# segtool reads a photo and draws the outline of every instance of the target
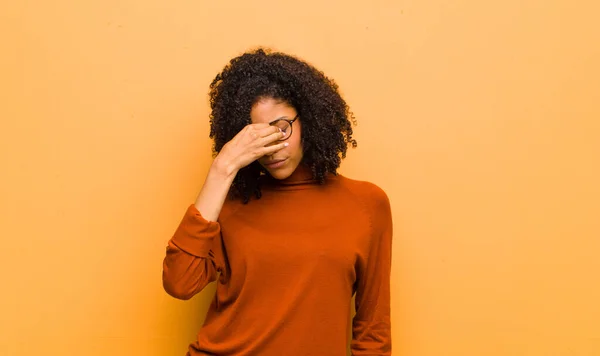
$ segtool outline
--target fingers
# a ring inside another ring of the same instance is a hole
[[[267,124],[257,124],[261,126],[259,126],[255,127],[254,129],[259,139],[260,138],[266,137],[275,133],[277,133],[281,132],[281,130],[275,126],[271,126]],[[263,125],[268,125],[266,126],[262,126]]]
[[[239,154],[243,155],[250,154],[253,160],[266,155],[271,155],[280,150],[288,146],[289,144],[285,142],[277,142],[286,136],[279,128],[266,124],[252,124],[247,126],[234,138],[237,143],[234,147],[239,147]]]
[[[263,155],[271,155],[284,148],[288,146],[289,145],[287,142],[283,142],[283,143],[276,144],[268,146],[263,148]]]
[[[269,145],[280,140],[286,136],[278,129],[277,130],[277,131],[266,136],[261,138],[257,141],[258,145],[263,146]]]
[[[284,136],[280,129],[274,126],[266,124],[252,124],[245,127],[244,131],[240,133],[239,137],[244,143],[244,141],[254,147],[259,146],[259,147],[267,145],[277,141],[284,137]]]
[[[258,137],[263,137],[274,132],[277,132],[279,129],[275,126],[270,125],[265,123],[260,123],[258,124],[250,124],[244,127],[245,128],[241,131],[250,134],[254,134]]]

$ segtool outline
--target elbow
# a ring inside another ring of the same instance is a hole
[[[183,300],[187,300],[191,299],[194,295],[194,291],[184,287],[181,283],[176,282],[164,275],[163,276],[163,287],[166,292],[171,296],[177,299]]]
[[[170,263],[166,258],[163,265],[162,280],[164,289],[167,293],[175,298],[183,300],[188,300],[203,289],[208,283],[214,280],[213,275],[208,272],[205,259],[200,259],[200,261],[192,261],[192,263]]]
[[[353,324],[353,339],[351,343],[352,356],[365,355],[375,355],[386,356],[391,355],[392,350],[391,327],[389,318],[385,317],[378,321],[372,320],[360,320],[354,319]]]

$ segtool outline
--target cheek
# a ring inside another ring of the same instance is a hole
[[[303,153],[303,149],[301,139],[298,135],[297,137],[292,137],[289,139],[293,141],[289,143],[291,144],[288,148],[292,151],[291,153],[296,157],[302,157]]]

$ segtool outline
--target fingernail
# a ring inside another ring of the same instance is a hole
[[[284,143],[285,148],[286,147],[289,146],[289,143]]]

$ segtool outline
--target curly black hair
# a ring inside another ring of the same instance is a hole
[[[222,147],[247,125],[251,123],[250,114],[252,106],[262,98],[271,98],[284,101],[294,107],[302,121],[302,131],[303,163],[311,168],[314,179],[323,184],[327,173],[336,174],[342,159],[345,158],[348,146],[357,147],[357,141],[352,138],[354,117],[348,106],[338,91],[338,85],[323,73],[308,63],[294,56],[262,48],[258,48],[233,58],[215,78],[210,85],[210,138],[214,140],[213,152],[216,157]],[[239,171],[233,182],[231,192],[233,197],[241,197],[244,203],[248,202],[252,194],[260,198],[260,176],[265,174],[265,169],[256,161]]]

